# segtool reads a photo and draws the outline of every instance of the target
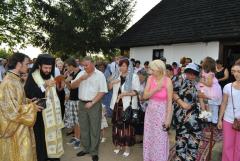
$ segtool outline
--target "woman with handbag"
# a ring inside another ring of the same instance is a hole
[[[194,63],[190,63],[184,68],[185,77],[179,76],[174,83],[173,87],[174,109],[173,115],[174,121],[175,126],[176,124],[176,156],[175,161],[195,161],[197,156],[201,133],[201,121],[199,118],[200,109],[199,104],[199,100],[203,98],[198,98],[197,81],[198,76],[200,72],[199,66]]]
[[[140,90],[140,82],[138,76],[134,73],[134,69],[131,63],[132,62],[125,58],[119,61],[120,73],[120,77],[116,80],[114,80],[109,83],[109,89],[113,89],[113,93],[110,105],[110,108],[113,109],[112,124],[113,124],[112,133],[113,144],[115,145],[114,153],[118,154],[121,150],[124,150],[123,156],[127,158],[130,154],[130,147],[134,145],[135,143],[135,134],[134,132],[135,130],[129,119],[125,117],[130,116],[131,118],[131,110],[133,109],[137,109],[138,105],[137,100],[137,95]]]
[[[144,130],[143,154],[144,161],[167,161],[169,153],[169,145],[168,130],[170,126],[172,117],[172,98],[173,92],[172,81],[166,75],[165,77],[166,69],[165,64],[160,60],[154,60],[149,64],[151,76],[149,76],[144,92],[143,97],[145,99],[149,99],[148,106],[145,113]]]
[[[222,161],[240,161],[240,101],[239,103],[240,97],[240,59],[236,61],[231,70],[231,72],[234,76],[236,81],[235,81],[224,86],[223,93],[223,100],[220,109],[220,111],[218,123],[218,127],[219,129],[223,129],[223,144],[222,157]]]

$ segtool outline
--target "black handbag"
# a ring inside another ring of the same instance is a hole
[[[144,123],[144,118],[145,114],[139,100],[139,97],[137,96],[138,109],[132,109],[132,117],[131,122],[134,126],[143,125]]]
[[[132,118],[133,114],[132,103],[132,96],[131,98],[130,105],[124,110],[126,111],[123,111],[122,117],[122,121],[125,123],[131,123]]]

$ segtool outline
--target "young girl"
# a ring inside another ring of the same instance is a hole
[[[105,134],[105,130],[108,126],[107,120],[105,116],[106,114],[106,109],[105,105],[102,104],[102,113],[101,128],[101,143],[105,142],[106,140]]]
[[[218,82],[218,81],[215,76],[216,67],[216,63],[215,60],[210,57],[206,57],[203,62],[202,66],[201,77],[199,84],[200,91],[206,96],[206,98],[204,102],[205,104],[205,109],[202,110],[206,110],[209,111],[213,114],[212,115],[209,119],[208,117],[208,121],[213,123],[216,124],[218,120],[218,115],[219,105],[221,104],[222,98],[222,92],[221,87]]]

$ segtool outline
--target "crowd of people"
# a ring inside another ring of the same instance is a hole
[[[107,117],[111,118],[112,130],[112,142],[115,147],[113,151],[117,155],[121,153],[125,158],[131,154],[131,147],[138,143],[137,136],[143,136],[143,161],[167,161],[169,156],[169,129],[176,129],[176,161],[192,161],[196,160],[200,141],[204,127],[210,124],[216,128],[223,129],[223,140],[222,161],[240,161],[240,120],[240,105],[238,101],[240,94],[240,60],[236,61],[230,71],[224,67],[222,62],[209,57],[204,58],[200,64],[193,63],[191,58],[185,58],[168,65],[165,58],[144,62],[143,67],[140,61],[116,55],[112,62],[95,62],[92,58],[87,56],[82,59],[69,58],[63,61],[48,54],[40,54],[37,58],[32,60],[23,53],[14,53],[8,60],[0,59],[0,161],[59,161],[64,152],[62,137],[62,129],[67,128],[67,135],[73,135],[67,144],[72,145],[74,149],[81,149],[76,155],[80,157],[90,153],[93,161],[99,161],[99,144],[106,141],[105,130],[109,126]],[[134,110],[139,113],[140,109],[144,115],[144,120],[134,124],[132,114]],[[231,74],[236,79],[229,81]]]

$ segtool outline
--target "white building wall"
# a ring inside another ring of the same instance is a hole
[[[219,58],[218,57],[219,51],[219,42],[210,42],[206,43],[200,42],[196,42],[198,43],[185,43],[181,44],[165,45],[156,46],[138,47],[130,48],[130,57],[136,59],[134,60],[139,60],[143,63],[142,64],[146,61],[152,61],[153,49],[163,49],[164,51],[164,57],[166,57],[167,61],[167,63],[171,63],[175,61],[179,63],[180,59],[185,56],[185,57],[189,57],[192,58],[193,62],[198,63],[200,63],[201,60],[207,56],[209,56],[215,59]]]

